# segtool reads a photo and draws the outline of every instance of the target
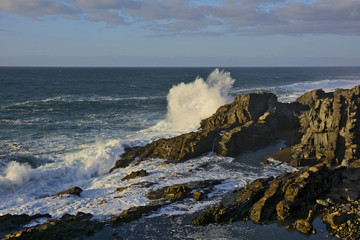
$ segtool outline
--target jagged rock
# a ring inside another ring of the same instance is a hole
[[[71,188],[67,190],[60,192],[54,195],[55,196],[71,195],[74,195],[80,197],[80,195],[83,190],[79,187],[76,186],[76,187]]]
[[[28,240],[49,239],[59,239],[64,240],[77,239],[85,237],[89,237],[93,235],[95,231],[100,229],[103,227],[103,223],[96,222],[91,220],[92,215],[79,212],[76,216],[66,214],[59,219],[55,220],[50,220],[40,225],[6,235],[4,239],[24,239]]]
[[[311,109],[301,114],[300,119],[300,130],[303,134],[300,143],[292,146],[293,159],[316,159],[328,162],[329,164],[336,165],[342,164],[343,160],[347,161],[353,159],[358,159],[360,156],[359,146],[360,136],[360,128],[358,127],[360,123],[360,114],[359,110],[360,100],[360,86],[357,86],[350,90],[338,90],[331,94],[324,94],[318,90],[307,93],[310,97],[305,100],[298,101],[311,105]]]
[[[218,205],[200,213],[192,219],[192,224],[197,225],[202,225],[212,223],[227,223],[233,221],[251,219],[254,223],[259,223],[276,220],[276,218],[281,221],[286,221],[291,223],[304,231],[307,225],[305,222],[299,222],[295,224],[296,220],[303,219],[310,221],[314,216],[316,209],[316,201],[319,197],[327,194],[338,179],[331,175],[337,175],[341,169],[332,169],[323,164],[315,166],[312,170],[318,170],[316,171],[305,170],[284,174],[274,179],[259,179],[241,189],[235,198],[226,204]],[[308,231],[312,231],[311,227]]]
[[[141,171],[136,171],[132,172],[124,177],[123,179],[122,177],[122,181],[123,181],[136,178],[141,177],[148,176],[148,173],[144,170],[139,170]]]
[[[255,202],[259,200],[263,195],[270,182],[274,178],[265,178],[256,180],[250,184],[241,189],[236,196],[234,201],[230,201],[225,205],[218,205],[207,210],[199,214],[192,219],[191,223],[194,225],[203,225],[211,223],[226,223],[239,220],[246,220],[248,217],[248,213]]]
[[[316,103],[317,100],[326,98],[331,97],[333,97],[333,93],[326,93],[321,89],[316,89],[302,95],[302,96],[295,100],[298,102],[304,105],[306,105],[310,107],[313,107]]]
[[[255,149],[268,145],[278,138],[284,138],[290,142],[294,142],[298,137],[296,133],[299,125],[298,121],[293,112],[306,109],[307,108],[298,103],[290,104],[278,103],[275,95],[271,93],[256,93],[236,97],[232,103],[221,107],[210,117],[201,121],[201,129],[195,132],[188,133],[168,139],[159,139],[141,147],[126,148],[125,152],[110,171],[110,172],[117,168],[129,166],[132,162],[137,162],[147,158],[156,158],[165,159],[169,162],[177,162],[190,159],[212,151],[221,156],[234,156],[246,150]]]

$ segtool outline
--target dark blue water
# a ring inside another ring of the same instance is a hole
[[[268,68],[226,68],[216,76],[218,85],[215,89],[205,81],[214,68],[36,68],[0,67],[0,191],[4,197],[0,202],[0,214],[13,213],[35,213],[53,211],[52,215],[77,212],[81,207],[75,202],[63,202],[59,208],[44,204],[42,197],[56,193],[59,189],[80,185],[85,189],[84,194],[90,202],[102,197],[107,197],[107,191],[111,192],[122,183],[118,179],[130,169],[109,176],[108,171],[123,150],[123,146],[144,144],[158,137],[175,135],[179,129],[170,128],[166,123],[170,107],[184,111],[184,121],[193,115],[191,111],[187,112],[186,108],[197,107],[210,99],[223,84],[226,93],[218,91],[227,101],[239,94],[261,91],[268,91],[277,94],[280,101],[287,102],[292,101],[305,92],[317,88],[322,88],[327,91],[339,88],[349,88],[360,84],[360,67]],[[252,173],[246,178],[240,173],[234,177],[223,189],[238,187],[259,176],[275,175],[287,169],[262,169],[251,166],[250,170],[245,165],[238,168]],[[180,97],[169,107],[167,98],[170,90],[180,83],[188,84],[177,90]],[[91,213],[106,216],[112,211],[113,207],[98,207],[95,203],[95,207],[88,208]],[[139,193],[144,190],[134,189],[134,194],[127,197],[136,199],[134,205],[145,205],[147,200]],[[168,171],[181,172],[181,167],[191,167],[197,164],[196,158],[193,164],[167,169],[159,175],[159,179],[168,175]],[[117,209],[124,209],[131,206],[126,201],[114,203]],[[227,71],[235,81],[232,86],[225,83]],[[220,167],[212,169],[215,178],[225,179],[226,175],[216,175]],[[202,87],[193,83],[198,76],[204,79]],[[206,161],[223,161],[215,157],[209,157]],[[200,102],[196,103],[189,98],[202,97]],[[198,178],[210,175],[199,171]],[[195,96],[188,95],[190,90],[195,90]],[[173,181],[188,181],[183,178],[177,178]],[[151,170],[152,164],[144,166]],[[37,188],[42,189],[42,194],[39,194]],[[184,130],[193,130],[193,126]],[[155,178],[150,181],[160,181]]]

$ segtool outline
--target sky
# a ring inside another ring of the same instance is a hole
[[[0,66],[106,66],[113,67],[144,66],[148,67],[159,66],[206,66],[227,67],[270,66],[360,66],[360,0],[183,0],[23,0],[0,0]]]

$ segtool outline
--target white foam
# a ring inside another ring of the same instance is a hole
[[[201,120],[210,116],[217,110],[217,108],[231,101],[228,95],[228,92],[232,86],[235,80],[231,78],[230,73],[223,70],[215,69],[208,77],[205,82],[202,77],[197,77],[193,82],[187,83],[181,83],[171,88],[167,97],[168,104],[167,107],[167,116],[166,120],[159,123],[152,130],[159,131],[169,130],[174,131],[189,131],[196,130],[200,125]]]

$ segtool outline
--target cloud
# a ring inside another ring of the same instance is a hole
[[[36,18],[49,15],[73,15],[78,14],[82,11],[78,7],[65,1],[62,2],[49,0],[25,0],[27,1],[19,0],[0,0],[0,11],[8,12],[16,14],[27,17]]]
[[[89,21],[103,22],[109,25],[115,25],[134,24],[150,30],[156,35],[197,34],[201,35],[246,34],[349,34],[360,35],[360,1],[356,0],[263,0],[256,1],[252,0],[199,0],[195,1],[185,0],[82,0],[65,0],[61,1],[43,0],[0,0],[0,11],[7,12],[31,18],[43,19],[49,16],[57,16],[69,19],[81,19]]]

